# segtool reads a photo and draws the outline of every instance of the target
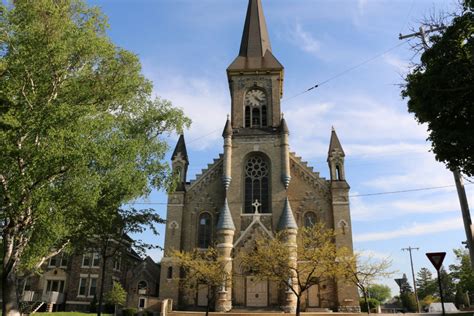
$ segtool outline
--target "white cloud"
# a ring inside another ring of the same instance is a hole
[[[440,220],[432,222],[419,224],[420,223],[415,223],[408,227],[400,227],[395,230],[359,234],[354,236],[354,241],[357,242],[378,241],[394,239],[404,237],[425,235],[430,234],[462,229],[463,227],[462,219],[458,217],[445,220]]]
[[[289,35],[290,41],[304,51],[311,54],[315,54],[320,51],[321,43],[316,39],[315,39],[311,33],[303,29],[302,24],[297,23],[294,28]]]
[[[187,147],[197,150],[205,150],[217,144],[215,143],[221,140],[221,132],[225,124],[227,114],[230,113],[230,103],[228,90],[224,84],[220,83],[215,83],[209,79],[183,76],[179,73],[174,73],[170,70],[167,74],[161,73],[159,78],[167,78],[166,82],[161,80],[157,88],[156,95],[172,101],[174,106],[181,107],[186,115],[192,120],[191,128],[185,132]],[[147,68],[148,72],[148,77],[156,78],[157,74],[151,71]]]
[[[343,97],[336,97],[324,103],[306,103],[301,100],[297,107],[291,107],[284,113],[288,119],[291,136],[291,143],[293,148],[308,159],[326,155],[331,125],[335,126],[337,133],[348,156],[369,156],[403,151],[412,152],[420,152],[427,151],[428,147],[424,141],[427,135],[425,126],[419,125],[415,122],[411,114],[384,103],[365,96],[355,95],[347,95]]]
[[[393,67],[397,70],[399,74],[406,74],[410,67],[410,63],[392,54],[387,53],[383,57],[383,61],[387,63],[389,65]]]
[[[371,250],[356,250],[355,252],[361,256],[366,258],[385,259],[391,259],[389,258],[393,255],[390,253],[382,252]]]
[[[405,217],[420,214],[428,215],[443,214],[459,212],[459,205],[455,188],[451,188],[449,192],[441,191],[437,190],[428,196],[420,194],[416,194],[408,197],[407,196],[393,195],[393,200],[385,200],[382,202],[377,202],[369,201],[370,198],[356,197],[351,197],[351,213],[353,221],[365,222],[368,221],[378,221],[387,220],[399,217]],[[351,195],[357,195],[356,192]],[[428,199],[430,202],[426,203]]]

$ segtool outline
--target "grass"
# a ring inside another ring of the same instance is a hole
[[[96,315],[96,313],[92,313],[74,312],[54,312],[50,313],[42,312],[38,312],[34,314],[41,315],[41,316],[43,315],[62,316],[83,316],[87,315],[89,316]],[[114,314],[107,314],[103,313],[100,315],[107,316],[111,316]]]

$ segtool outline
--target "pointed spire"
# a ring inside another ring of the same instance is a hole
[[[267,50],[271,51],[271,46],[269,38],[265,19],[261,3],[261,0],[249,0],[242,38],[239,55],[243,57],[264,57]]]
[[[296,229],[298,228],[289,202],[288,197],[286,197],[284,208],[279,220],[277,228],[278,230],[291,229]]]
[[[227,119],[223,132],[222,136],[225,137],[230,136],[234,133],[233,132],[231,124],[229,115],[228,114]]]
[[[224,203],[224,204],[222,209],[221,209],[216,229],[219,230],[234,230],[235,232],[235,227],[233,221],[228,204],[228,201],[226,197]]]
[[[249,0],[239,54],[239,55],[228,68],[228,71],[235,70],[255,70],[259,69],[274,70],[281,70],[284,68],[273,55],[271,51],[271,46],[261,2],[261,0]]]
[[[330,142],[328,153],[328,156],[331,156],[334,150],[340,151],[342,157],[346,156],[345,155],[345,154],[342,147],[335,130],[333,126],[332,128]]]
[[[180,153],[182,158],[187,162],[189,162],[187,152],[185,143],[184,136],[185,135],[181,134],[172,155],[171,160],[174,160],[178,154],[179,153]]]

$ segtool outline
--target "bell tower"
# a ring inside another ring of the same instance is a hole
[[[260,0],[250,0],[248,6],[240,48],[239,54],[227,69],[227,73],[232,103],[232,128],[237,129],[245,128],[254,129],[269,129],[279,127],[281,118],[280,101],[283,91],[283,67],[272,53],[266,24]]]

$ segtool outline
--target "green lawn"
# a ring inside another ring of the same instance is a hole
[[[45,316],[45,315],[60,316],[83,316],[87,315],[89,316],[96,315],[96,313],[91,313],[73,312],[57,312],[49,313],[37,312],[36,315]],[[101,315],[106,316],[110,316],[114,314],[106,314],[102,313]]]

